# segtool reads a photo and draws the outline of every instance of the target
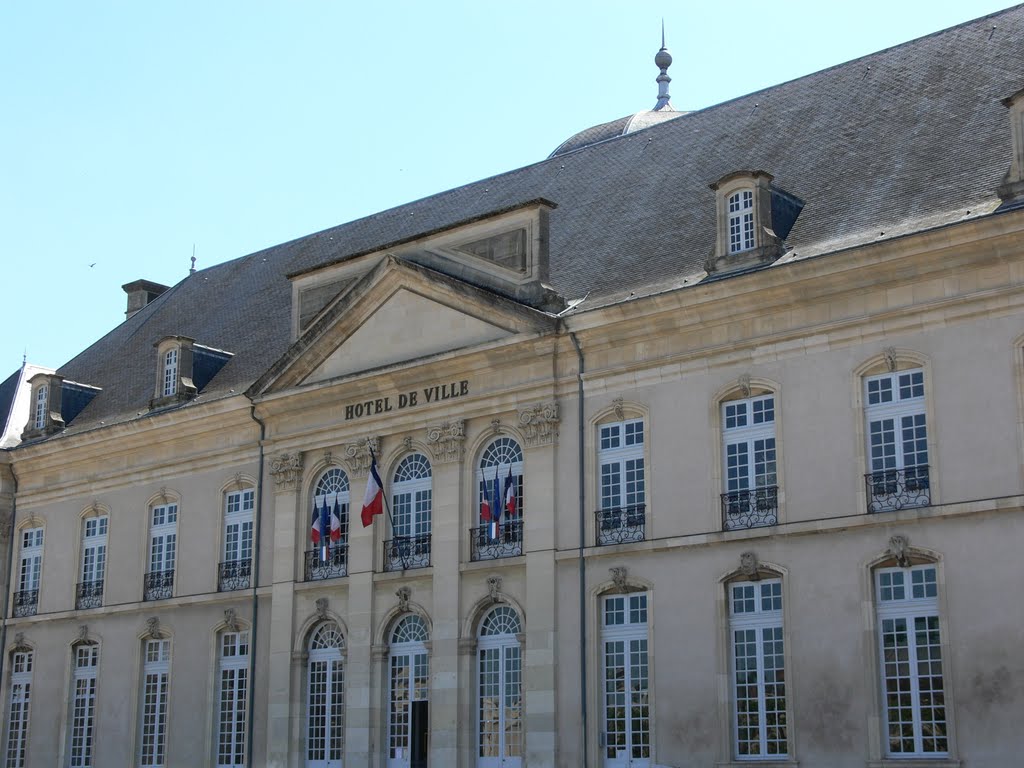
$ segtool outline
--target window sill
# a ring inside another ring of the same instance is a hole
[[[959,768],[962,764],[960,760],[952,758],[911,756],[905,757],[891,757],[866,762],[867,768],[906,768],[911,765],[915,768]]]

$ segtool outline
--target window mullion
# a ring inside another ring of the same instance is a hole
[[[767,626],[766,622],[762,620],[757,623],[755,631],[755,658],[757,682],[758,732],[760,755],[767,756],[767,734],[766,719],[767,711],[766,704],[767,700],[765,682],[764,641],[764,632]]]

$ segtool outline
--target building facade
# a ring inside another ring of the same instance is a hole
[[[1019,764],[1018,716],[1024,696],[1020,545],[1024,538],[1024,76],[1017,50],[1024,31],[1024,8],[1016,8],[697,113],[674,112],[668,98],[668,51],[660,51],[658,108],[581,132],[541,163],[189,275],[175,287],[131,282],[127,321],[63,367],[21,371],[0,387],[0,404],[20,421],[0,456],[0,507],[7,521],[2,712],[3,766],[569,767],[824,766],[1000,767]],[[387,509],[363,522],[364,493],[377,473]]]

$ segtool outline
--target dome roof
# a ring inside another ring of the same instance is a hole
[[[657,124],[683,116],[690,113],[683,111],[675,111],[670,108],[663,110],[646,110],[605,123],[590,127],[575,134],[558,146],[549,156],[550,158],[565,154],[607,140],[632,133]]]

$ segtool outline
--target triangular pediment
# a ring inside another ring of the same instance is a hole
[[[427,268],[389,256],[362,278],[352,289],[326,307],[279,362],[249,389],[251,394],[263,394],[363,373],[507,340],[519,334],[533,335],[554,330],[556,320],[551,316]]]
[[[302,382],[311,383],[498,340],[513,335],[509,331],[426,297],[403,287],[392,295]]]

